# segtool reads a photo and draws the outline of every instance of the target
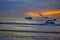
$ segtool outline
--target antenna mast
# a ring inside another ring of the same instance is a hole
[[[44,17],[40,12],[39,15],[44,18],[48,18],[49,17]]]

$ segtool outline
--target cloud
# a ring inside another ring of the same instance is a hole
[[[52,9],[60,9],[60,0],[0,0],[0,10],[4,11],[8,11],[9,12],[9,11],[11,12],[10,13],[5,12],[7,13],[3,14],[1,13],[0,17],[2,15],[8,15],[6,14],[11,15],[13,16],[14,14],[14,16],[18,15],[17,16],[21,15],[25,16],[23,14],[28,11],[40,10],[44,10],[49,9],[47,10]],[[12,13],[15,11],[16,11],[16,13]],[[14,11],[12,12],[11,13],[12,10]],[[12,15],[12,14],[13,14],[13,15]]]
[[[21,10],[24,9],[22,10],[27,9],[27,11],[30,10],[40,10],[38,9],[43,10],[41,9],[45,10],[44,9],[56,8],[54,7],[59,8],[60,7],[59,4],[60,6],[59,0],[10,0],[3,2],[3,0],[0,4],[1,4],[0,6],[0,10],[1,9],[5,10],[3,9],[10,10],[15,9],[13,10],[18,9],[18,11],[21,7]],[[4,5],[2,6],[2,4],[4,4],[6,5]],[[8,6],[9,5],[11,6]]]

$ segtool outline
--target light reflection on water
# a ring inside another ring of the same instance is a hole
[[[60,26],[26,26],[14,25],[10,25],[4,24],[6,25],[1,24],[3,25],[0,25],[0,29],[4,29],[13,30],[25,30],[38,31],[58,31],[59,33],[60,29]]]
[[[56,34],[44,33],[37,33],[25,32],[12,32],[0,31],[0,35],[0,40],[60,40],[60,34]],[[3,24],[1,25],[0,26],[0,30],[2,29],[3,31],[4,29],[11,30],[25,30],[28,31],[26,30],[31,31],[55,31],[60,32],[60,26],[27,26],[15,25],[6,25],[8,24],[4,25]],[[10,19],[6,19],[6,20],[3,18],[3,20],[1,18],[0,21],[9,21],[11,21],[9,20],[16,21],[17,20],[18,22],[23,20],[18,19],[13,19],[15,20]],[[56,23],[60,23],[60,19],[59,22]]]
[[[0,37],[3,37],[4,40],[38,40],[38,39],[41,39],[41,40],[50,40],[50,37],[52,40],[55,39],[56,36],[56,40],[58,39],[59,40],[60,34],[51,34],[50,33],[48,34],[48,33],[30,33],[30,32],[5,32],[5,31],[0,31]],[[0,25],[0,30],[2,29],[3,30],[3,29],[7,29],[7,30],[26,30],[26,31],[57,31],[60,32],[60,26],[20,26],[20,25],[4,25],[2,24],[2,25]],[[7,38],[7,37],[9,37]],[[2,38],[1,39],[2,39]]]

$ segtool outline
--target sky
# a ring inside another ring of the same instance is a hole
[[[40,13],[47,16],[49,16],[50,15],[51,16],[52,14],[54,14],[54,16],[60,18],[59,14],[60,15],[60,0],[0,0],[0,17],[25,17],[25,16],[31,16],[31,15],[33,16],[33,15],[36,15],[34,17],[38,17],[38,14],[37,13]],[[43,14],[43,13],[46,13],[46,14]],[[31,13],[33,13],[31,14]],[[49,12],[50,12],[50,13]],[[51,13],[52,12],[52,13]],[[47,14],[48,13],[48,14]],[[51,15],[50,14],[51,14]]]

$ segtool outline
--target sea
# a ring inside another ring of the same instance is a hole
[[[27,25],[29,26],[25,25],[27,26],[23,25],[24,26],[13,24],[0,24],[0,40],[60,40],[60,26],[37,26],[35,25],[36,26]],[[1,18],[0,22],[1,21],[15,21],[13,22],[17,21],[15,22],[23,21],[23,20],[15,18]],[[57,22],[56,20],[56,23],[60,24],[60,20],[59,18]]]

